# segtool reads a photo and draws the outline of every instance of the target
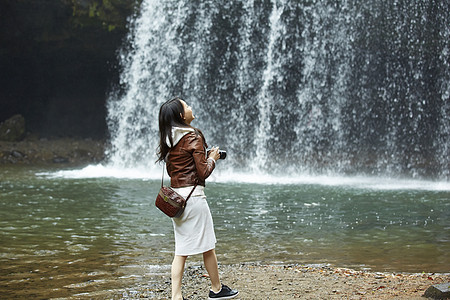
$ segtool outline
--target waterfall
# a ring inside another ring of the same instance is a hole
[[[266,166],[270,158],[267,154],[268,141],[271,134],[271,122],[270,118],[271,108],[271,102],[275,97],[271,94],[270,85],[272,81],[282,81],[282,74],[276,69],[280,64],[281,57],[276,57],[276,43],[280,40],[283,33],[283,30],[280,18],[284,8],[284,4],[273,1],[272,6],[272,10],[269,19],[269,26],[270,30],[266,53],[266,66],[261,78],[262,86],[256,97],[257,103],[257,108],[259,123],[256,124],[256,131],[253,142],[256,150],[254,158],[250,164],[252,171],[261,171],[262,167]]]
[[[298,1],[286,0],[256,1],[144,0],[139,11],[131,21],[128,39],[120,53],[122,71],[119,85],[108,99],[108,124],[111,136],[111,146],[108,152],[109,164],[129,168],[140,166],[153,170],[158,143],[158,115],[160,104],[175,96],[180,96],[192,106],[196,117],[193,125],[202,129],[209,145],[217,145],[228,152],[226,167],[230,170],[274,174],[355,174],[401,176],[449,180],[450,119],[450,5],[445,1],[391,1],[373,0],[362,3],[358,1]]]

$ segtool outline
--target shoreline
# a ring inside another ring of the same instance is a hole
[[[105,159],[105,153],[106,143],[104,140],[87,138],[73,138],[67,137],[46,139],[33,136],[27,136],[24,140],[16,142],[0,141],[0,165],[58,165],[79,166],[94,163],[98,163]]]
[[[430,286],[443,283],[450,282],[450,273],[439,274],[431,273],[398,273],[361,271],[345,268],[326,266],[304,265],[275,265],[242,264],[238,265],[218,265],[222,283],[240,291],[240,295],[236,299],[248,300],[261,299],[394,299],[424,299],[423,294]],[[148,284],[141,284],[117,292],[113,298],[130,299],[170,299],[170,273],[151,276],[157,276],[157,282],[152,285]],[[204,299],[209,290],[209,279],[206,271],[203,266],[186,266],[183,279],[183,296],[187,299]]]

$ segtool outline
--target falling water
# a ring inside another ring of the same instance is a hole
[[[108,120],[111,136],[111,147],[108,153],[110,164],[115,166],[155,168],[158,133],[157,118],[160,104],[174,96],[180,96],[190,103],[197,118],[193,124],[202,129],[210,145],[218,145],[228,153],[226,164],[231,170],[278,174],[355,174],[401,176],[449,180],[450,107],[450,5],[445,1],[337,1],[192,1],[144,0],[139,13],[131,21],[128,39],[120,54],[123,71],[120,84],[108,100]]]
[[[270,159],[266,152],[269,135],[271,128],[270,116],[271,108],[271,101],[274,97],[270,91],[270,85],[273,80],[282,79],[282,74],[275,68],[280,64],[279,60],[282,58],[275,56],[276,49],[275,48],[277,40],[279,40],[283,29],[280,20],[284,7],[284,3],[277,4],[276,1],[273,5],[271,14],[269,18],[269,26],[270,30],[268,43],[266,53],[266,67],[262,75],[262,86],[256,98],[258,103],[257,106],[258,109],[259,123],[256,127],[256,133],[253,141],[256,149],[255,154],[255,159],[251,162],[252,169],[258,171],[260,167],[266,165]]]

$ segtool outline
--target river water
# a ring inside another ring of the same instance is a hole
[[[223,264],[250,262],[270,264],[301,264],[324,263],[342,267],[398,272],[448,272],[450,263],[450,187],[448,182],[417,181],[392,179],[325,177],[272,178],[254,175],[225,174],[217,170],[207,184],[207,196],[215,223],[218,259]],[[91,296],[112,293],[117,289],[155,280],[151,275],[168,273],[174,249],[171,221],[154,207],[154,199],[160,185],[159,174],[114,172],[97,165],[81,170],[67,170],[31,167],[3,167],[0,176],[0,253],[1,269],[0,277],[2,297],[28,297],[49,298],[79,295]],[[189,261],[200,265],[201,256],[193,256]]]

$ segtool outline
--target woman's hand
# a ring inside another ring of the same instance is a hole
[[[216,161],[220,158],[219,149],[219,147],[213,147],[210,151],[208,157],[214,159]]]

